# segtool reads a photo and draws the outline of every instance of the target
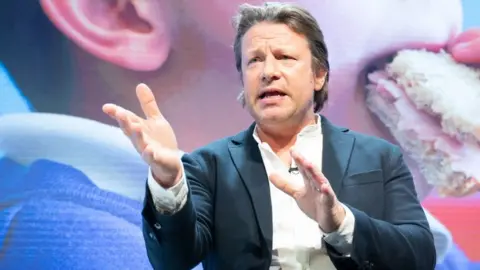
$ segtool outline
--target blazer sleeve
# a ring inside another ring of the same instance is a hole
[[[212,247],[213,241],[213,235],[212,231],[213,221],[213,191],[209,182],[213,177],[208,173],[210,172],[208,163],[205,158],[198,154],[186,154],[182,158],[186,180],[189,189],[186,202],[181,210],[173,214],[164,213],[162,214],[155,210],[154,204],[148,186],[146,189],[146,194],[144,202],[144,208],[142,212],[143,218],[143,231],[148,257],[154,269],[162,269],[183,270],[192,269],[197,265],[205,258]]]
[[[335,251],[332,247],[327,245],[327,249],[334,264],[340,269],[363,269],[422,270],[435,269],[436,255],[433,237],[423,209],[417,198],[411,173],[404,162],[400,149],[396,146],[392,146],[386,159],[384,170],[385,179],[384,186],[385,197],[384,206],[385,212],[383,220],[371,218],[367,214],[348,205],[355,217],[355,227],[353,237],[352,253],[350,257],[343,256]]]

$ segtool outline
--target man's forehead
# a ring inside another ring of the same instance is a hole
[[[286,25],[278,24],[274,24],[260,23],[250,28],[246,33],[243,39],[243,45],[245,48],[262,46],[266,45],[279,46],[297,46],[302,43],[306,44],[306,40],[304,36],[295,32]]]

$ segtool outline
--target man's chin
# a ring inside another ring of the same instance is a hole
[[[290,112],[291,110],[285,106],[275,105],[267,106],[263,106],[259,105],[254,108],[250,112],[255,120],[258,122],[269,123],[274,123],[283,122],[287,120],[291,114]]]
[[[288,115],[284,114],[286,113],[278,112],[280,113],[272,113],[258,114],[260,115],[256,118],[256,122],[260,124],[269,125],[276,125],[287,122],[289,119]]]

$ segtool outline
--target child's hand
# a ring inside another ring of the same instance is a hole
[[[453,55],[454,59],[461,63],[470,64],[480,64],[480,28],[474,28],[476,29],[471,29],[464,32],[455,38],[449,46],[449,52]]]

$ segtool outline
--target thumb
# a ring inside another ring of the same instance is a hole
[[[269,175],[269,179],[270,181],[274,186],[288,195],[296,199],[300,197],[304,192],[304,188],[296,186],[291,183],[284,177],[283,177],[276,173],[273,173]]]
[[[480,36],[475,39],[464,43],[459,43],[453,46],[451,50],[451,53],[454,59],[459,62],[467,64],[480,64]]]

